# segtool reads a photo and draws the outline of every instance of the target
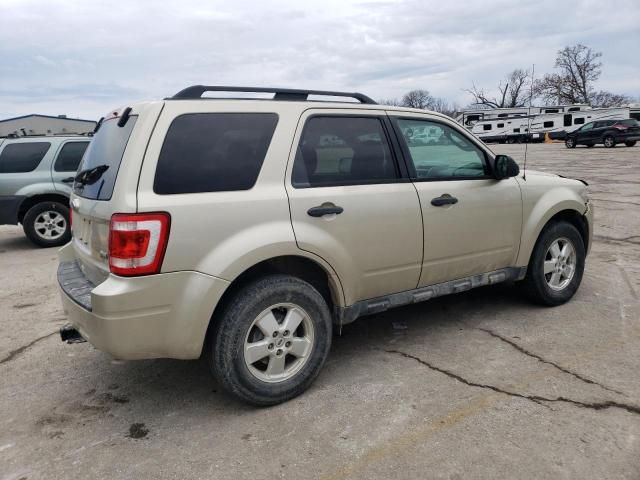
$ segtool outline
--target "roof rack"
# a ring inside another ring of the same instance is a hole
[[[363,94],[355,92],[345,92],[327,91],[277,88],[251,87],[215,86],[193,85],[182,90],[168,99],[200,99],[205,92],[238,92],[261,93],[274,93],[273,100],[302,101],[306,101],[310,95],[353,98],[364,104],[377,104],[374,100]]]

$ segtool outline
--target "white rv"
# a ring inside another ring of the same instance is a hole
[[[553,111],[561,107],[541,107],[542,112],[524,116],[510,117],[478,121],[472,126],[471,131],[486,143],[496,142],[505,143],[528,141],[542,141],[547,133],[551,139],[564,139],[566,134],[578,129],[584,124],[597,120],[620,119],[630,119],[630,111],[629,107],[611,108],[585,108],[581,105],[579,110]],[[576,108],[579,106],[572,106],[568,108]]]
[[[456,117],[456,121],[461,124],[470,129],[479,121],[499,119],[504,119],[516,117],[525,117],[529,115],[547,114],[571,112],[586,110],[592,108],[587,104],[572,104],[570,105],[563,105],[539,107],[492,108],[468,110],[464,111]]]

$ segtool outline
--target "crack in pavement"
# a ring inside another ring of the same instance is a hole
[[[593,238],[600,241],[604,243],[618,242],[623,243],[628,243],[634,245],[640,245],[640,236],[636,235],[620,238],[613,237],[609,236],[598,235],[594,235]]]
[[[57,331],[40,337],[25,345],[14,350],[10,351],[8,355],[0,360],[0,364],[3,364],[12,360],[19,355],[32,346],[40,341],[50,337],[58,333]]]
[[[579,380],[585,383],[599,386],[605,390],[625,396],[627,396],[622,392],[606,386],[598,382],[585,377],[581,375],[544,358],[528,350],[507,338],[489,329],[481,328],[476,329],[486,333],[506,343],[518,351],[543,363],[553,366],[560,371],[570,375]]]
[[[411,359],[435,371],[443,374],[458,381],[459,382],[468,386],[486,389],[512,397],[524,399],[539,404],[542,402],[559,403],[566,403],[581,408],[589,409],[597,411],[612,408],[617,408],[622,409],[628,412],[640,415],[640,406],[616,402],[609,400],[601,402],[584,402],[560,396],[553,398],[545,397],[537,395],[528,395],[510,391],[492,385],[473,382],[455,373],[436,366],[418,357],[402,351],[396,350],[383,350],[387,353],[400,355],[406,358]]]

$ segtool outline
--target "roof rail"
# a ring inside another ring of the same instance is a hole
[[[239,92],[262,93],[274,93],[273,100],[304,101],[308,100],[308,95],[313,95],[339,97],[353,98],[364,104],[377,104],[374,100],[363,94],[355,92],[343,92],[295,89],[252,87],[214,86],[194,85],[184,89],[168,99],[200,99],[205,92]]]

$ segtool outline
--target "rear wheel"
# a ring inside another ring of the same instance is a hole
[[[572,298],[580,285],[583,274],[586,254],[583,240],[577,229],[569,223],[562,221],[552,223],[546,227],[540,235],[532,254],[525,280],[525,286],[530,297],[538,303],[550,306],[560,305]]]
[[[610,135],[608,135],[604,137],[603,142],[605,147],[608,148],[612,148],[616,146],[616,143],[614,137]]]
[[[69,218],[69,208],[57,201],[39,203],[30,208],[25,215],[22,222],[25,235],[35,244],[41,247],[51,247],[60,246],[70,241],[71,237]]]
[[[258,280],[239,290],[223,309],[215,325],[209,348],[211,349],[210,364],[213,374],[225,390],[244,401],[255,405],[264,406],[281,403],[304,392],[316,378],[326,359],[330,348],[332,335],[332,321],[328,306],[320,293],[308,283],[297,278],[283,275],[272,275]]]
[[[625,144],[627,147],[631,147],[635,146],[637,142],[635,141],[629,141],[625,142]]]
[[[576,147],[576,143],[574,139],[572,138],[567,138],[565,141],[565,146],[568,148],[574,148]]]

